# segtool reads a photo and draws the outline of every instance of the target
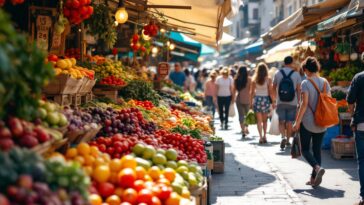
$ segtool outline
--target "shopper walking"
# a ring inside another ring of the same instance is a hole
[[[302,151],[303,156],[313,169],[312,172],[311,177],[307,184],[315,187],[321,184],[323,175],[324,175],[325,171],[321,166],[321,147],[326,128],[319,126],[315,124],[315,117],[316,108],[318,101],[319,97],[319,93],[315,87],[317,87],[322,93],[325,89],[330,96],[330,91],[331,89],[329,84],[325,78],[319,77],[320,66],[316,58],[312,57],[308,57],[302,65],[307,77],[307,79],[302,82],[302,88],[301,101],[298,112],[296,121],[293,127],[293,131],[299,131]],[[311,146],[312,148],[312,154],[311,151]]]
[[[358,162],[359,170],[360,189],[360,193],[361,199],[358,205],[364,205],[364,71],[356,75],[353,79],[351,84],[347,98],[349,105],[349,110],[352,114],[352,126],[354,133],[356,145],[357,158]]]
[[[182,68],[180,64],[181,63],[175,63],[175,66],[174,71],[170,73],[169,78],[173,83],[179,86],[183,87],[186,79],[186,77],[184,73],[183,71],[182,73]]]
[[[215,118],[216,102],[217,104],[216,99],[217,87],[215,83],[217,75],[218,74],[214,71],[213,70],[210,74],[210,77],[203,87],[205,87],[204,92],[205,99],[206,105],[209,111],[211,111],[213,116],[213,120]]]
[[[292,136],[292,125],[295,120],[297,109],[298,102],[300,101],[301,85],[301,77],[299,73],[295,71],[295,68],[293,62],[293,58],[290,56],[286,56],[284,60],[285,66],[277,72],[274,77],[273,84],[273,89],[277,94],[277,99],[276,112],[278,116],[279,120],[279,128],[282,138],[280,148],[284,149],[286,145],[289,146],[290,144],[290,139]]]
[[[259,142],[260,144],[267,143],[266,133],[267,129],[267,120],[269,112],[270,112],[271,102],[274,96],[272,94],[272,82],[268,75],[268,68],[266,64],[260,63],[255,70],[255,73],[253,77],[251,88],[250,97],[251,95],[251,100],[250,104],[256,114],[257,120],[257,127],[260,139]],[[253,102],[254,99],[254,104]]]
[[[236,105],[238,112],[240,125],[242,134],[242,138],[244,138],[248,134],[248,130],[244,123],[245,121],[245,116],[249,110],[250,106],[250,101],[251,103],[250,97],[251,79],[248,75],[247,67],[243,66],[238,69],[238,71],[234,81],[234,89],[233,94],[235,95],[236,93]]]
[[[221,129],[228,129],[228,121],[230,104],[234,101],[233,96],[233,78],[229,75],[229,71],[228,68],[224,68],[221,72],[221,76],[217,77],[216,81],[217,95],[217,100],[218,106],[221,125]]]
[[[186,79],[184,85],[184,91],[195,92],[196,86],[196,81],[194,77],[188,69],[186,69],[185,68],[184,73],[186,77]]]

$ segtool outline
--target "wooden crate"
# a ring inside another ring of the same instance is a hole
[[[79,94],[84,95],[85,95],[91,92],[96,82],[95,80],[90,80],[89,78],[85,77],[82,79],[83,83],[78,92]]]
[[[207,192],[208,187],[207,187],[208,185],[205,177],[204,181],[204,185],[201,187],[197,189],[194,189],[190,190],[191,194],[195,199],[196,203],[194,204],[199,205],[207,205],[208,203],[208,190]]]
[[[48,84],[48,85],[44,87],[43,92],[44,93],[47,95],[59,95],[64,94],[62,95],[71,94],[76,94],[79,90],[83,82],[82,79],[75,79],[70,77],[69,75],[62,74],[57,76]]]
[[[58,95],[47,95],[45,96],[47,100],[53,101],[54,102],[62,106],[70,106],[72,103],[72,95],[62,94]]]
[[[80,94],[79,94],[72,95],[72,99],[71,97],[72,101],[72,106],[77,107],[81,105],[81,95]]]
[[[224,141],[211,141],[211,142],[213,146],[213,151],[214,159],[214,163],[215,161],[218,162],[224,162],[225,160],[225,146]]]
[[[331,153],[334,159],[335,158],[336,159],[351,158],[351,159],[356,158],[355,140],[352,138],[334,138],[333,140],[332,138],[331,149]]]
[[[223,173],[224,171],[224,162],[214,162],[213,167],[213,173]]]
[[[93,100],[93,94],[94,93],[90,92],[88,93],[87,93],[83,95],[81,95],[81,104],[85,104]]]
[[[117,101],[118,95],[118,90],[112,90],[99,88],[95,88],[93,89],[93,93],[96,97],[103,98],[108,98],[114,101]]]

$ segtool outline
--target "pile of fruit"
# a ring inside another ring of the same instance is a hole
[[[40,144],[48,141],[53,138],[43,127],[34,125],[33,123],[18,119],[19,118],[10,118],[6,123],[0,121],[0,150],[7,151],[13,148],[15,145],[28,148],[32,148]],[[55,139],[57,136],[55,134]]]
[[[80,131],[84,130],[87,131],[91,129],[91,128],[95,129],[99,126],[97,124],[93,122],[93,120],[92,116],[88,113],[78,109],[74,110],[69,108],[65,108],[64,110],[64,114],[68,120],[69,121],[68,130],[68,131],[72,132],[73,131]]]
[[[81,193],[87,190],[89,178],[85,173],[77,167],[72,168],[73,165],[69,165],[62,161],[57,162],[42,159],[39,155],[29,150],[25,149],[14,148],[8,152],[0,152],[0,166],[2,170],[0,173],[0,192],[4,194],[0,196],[0,201],[2,205],[13,204],[33,204],[46,205],[50,204],[69,205],[84,205],[88,204],[87,199],[87,193]],[[56,170],[53,165],[57,163]],[[73,181],[71,180],[77,180],[77,182]]]
[[[132,108],[119,110],[115,110],[111,108],[104,109],[98,108],[90,108],[86,111],[92,115],[95,122],[102,125],[103,129],[98,135],[101,136],[110,136],[114,134],[120,133],[127,134],[135,134],[140,135],[153,133],[156,129],[156,125],[152,122],[147,122],[143,117],[142,113],[136,108]]]
[[[159,27],[154,23],[156,22],[150,22],[150,23],[144,26],[144,29],[143,34],[147,36],[153,37],[157,35],[159,31]]]
[[[38,117],[37,121],[40,120],[42,125],[46,126],[44,127],[60,128],[64,127],[68,125],[68,121],[65,115],[62,113],[61,108],[58,104],[47,102],[40,100],[39,102],[40,106],[38,109]]]
[[[145,101],[134,100],[130,100],[129,99],[128,104],[132,106],[137,106],[147,110],[151,110],[155,107],[154,106],[152,102],[147,100]]]
[[[64,16],[68,18],[69,22],[72,24],[78,24],[87,19],[92,15],[94,10],[92,6],[91,5],[91,0],[67,0],[65,3],[65,8],[64,6],[63,12]]]
[[[129,205],[145,203],[146,204],[160,204],[173,205],[180,204],[181,201],[189,199],[190,195],[186,186],[182,186],[182,180],[176,181],[176,172],[171,168],[163,170],[157,166],[152,166],[148,164],[149,168],[145,166],[145,159],[136,157],[129,155],[119,158],[110,159],[109,155],[99,152],[97,147],[81,143],[75,148],[71,148],[66,151],[66,159],[77,161],[91,177],[92,183],[90,190],[89,201],[91,205],[99,205],[103,203],[111,205],[117,204],[118,205],[122,204]],[[138,145],[135,151],[139,153],[144,152],[144,145]],[[186,171],[187,165],[186,167],[179,170]],[[174,182],[176,188],[171,187]],[[176,161],[173,165],[177,165]],[[181,194],[177,193],[178,190]],[[192,180],[192,174],[190,174]]]
[[[74,58],[59,59],[57,56],[52,54],[48,56],[48,61],[49,61],[54,64],[54,68],[56,75],[64,74],[69,75],[73,78],[78,79],[80,79],[84,77],[88,77],[89,79],[93,80],[95,75],[94,71],[78,66],[76,66],[76,59]]]
[[[120,62],[116,62],[109,60],[108,60],[102,64],[94,66],[92,68],[95,72],[95,73],[98,78],[98,79],[102,79],[106,78],[110,76],[114,76],[115,78],[122,79],[123,75],[122,76],[123,68],[122,63]]]
[[[99,83],[99,84],[104,85],[119,86],[123,86],[127,84],[120,78],[116,77],[112,75],[110,76],[106,77],[102,79]]]
[[[70,48],[66,50],[65,51],[65,56],[68,58],[76,58],[74,59],[79,60],[81,56],[81,49],[79,48]]]

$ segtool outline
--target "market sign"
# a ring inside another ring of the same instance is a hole
[[[166,62],[162,62],[158,64],[157,73],[160,78],[160,79],[164,79],[167,75],[168,77],[169,71],[169,64]]]

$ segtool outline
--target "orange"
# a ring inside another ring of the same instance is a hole
[[[142,180],[147,181],[153,181],[153,180],[149,175],[145,175],[144,179]]]
[[[146,171],[143,167],[139,166],[138,165],[135,169],[136,175],[137,175],[137,179],[144,179],[145,176],[147,172]]]
[[[165,205],[179,205],[180,203],[181,198],[176,192],[172,192],[169,198],[165,201]]]
[[[163,172],[164,177],[171,182],[173,182],[176,176],[176,173],[174,169],[170,168],[166,168]]]
[[[137,200],[138,193],[133,189],[131,188],[127,188],[129,189],[125,189],[125,191],[123,193],[122,199],[124,202],[128,202],[132,204],[135,204]]]
[[[85,161],[85,159],[81,156],[76,156],[74,159],[75,161],[80,163],[80,165],[84,165]]]
[[[90,196],[89,194],[89,201],[91,205],[101,205],[102,203],[102,199],[99,195],[95,194],[91,194]]]
[[[160,168],[156,166],[151,167],[148,171],[148,175],[154,180],[158,180],[160,178],[161,172]]]
[[[133,156],[127,155],[125,156],[121,159],[123,169],[124,168],[130,168],[135,169],[137,165],[136,159]]]
[[[134,170],[130,168],[124,168],[126,169],[122,169],[119,174],[119,185],[122,187],[127,188],[132,187],[136,179],[136,174]]]
[[[75,148],[71,148],[67,150],[66,153],[66,157],[70,159],[72,159],[78,155],[77,149]]]
[[[110,170],[113,171],[117,172],[120,171],[122,167],[122,163],[120,159],[114,159],[110,161],[109,164]]]
[[[89,154],[90,152],[90,146],[86,143],[83,142],[77,145],[77,150],[79,154],[84,156]]]
[[[102,158],[107,162],[109,162],[111,159],[109,154],[104,153],[103,155],[102,153]]]
[[[92,175],[93,179],[94,179],[98,182],[100,183],[103,182],[107,182],[111,174],[110,171],[109,167],[106,165],[99,165],[101,166],[97,166],[94,170]]]
[[[121,201],[119,197],[120,196],[114,195],[109,196],[106,200],[106,204],[107,203],[110,205],[120,205]]]
[[[122,188],[118,187],[117,189],[116,187],[114,194],[115,192],[115,195],[119,196],[121,199],[124,191]]]
[[[92,155],[94,157],[98,157],[99,153],[99,151],[97,147],[95,146],[91,146],[90,149],[90,155]]]
[[[87,156],[84,156],[85,161],[85,165],[89,165],[89,166],[93,165],[93,164],[95,160],[95,158],[94,157],[90,155],[85,155]]]

